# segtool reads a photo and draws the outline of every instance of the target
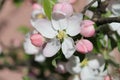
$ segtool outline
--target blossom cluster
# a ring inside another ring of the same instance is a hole
[[[50,21],[47,17],[46,17],[42,6],[37,4],[35,4],[33,5],[33,9],[31,21],[32,26],[36,29],[35,30],[30,36],[30,40],[32,44],[33,45],[38,48],[42,48],[39,50],[43,53],[40,53],[46,57],[51,57],[57,54],[57,53],[61,48],[63,55],[64,53],[65,58],[69,58],[73,55],[76,50],[81,53],[86,54],[84,53],[88,53],[92,51],[93,47],[92,43],[88,40],[83,38],[84,37],[90,37],[94,35],[95,34],[94,23],[93,21],[87,20],[83,20],[83,14],[81,13],[74,13],[74,12],[73,8],[71,4],[66,2],[60,2],[56,4],[55,4],[53,8],[51,19]],[[80,38],[82,39],[78,39],[75,41],[74,42],[73,37],[79,35],[80,33],[83,37]]]
[[[103,61],[101,65],[101,60],[99,60],[99,57],[101,57],[101,55],[98,55],[91,59],[85,59],[82,61],[80,61],[80,58],[75,54],[79,55],[79,53],[82,54],[87,54],[92,52],[94,47],[93,44],[88,38],[93,37],[99,35],[96,35],[95,26],[95,22],[92,22],[94,21],[88,19],[84,19],[84,14],[80,13],[76,13],[72,5],[76,0],[59,0],[53,5],[50,18],[46,15],[46,13],[42,4],[36,4],[38,3],[33,4],[33,10],[30,22],[31,22],[31,25],[36,29],[26,35],[26,39],[24,43],[24,48],[26,52],[26,53],[30,54],[35,55],[35,61],[42,62],[48,57],[55,57],[56,60],[59,56],[62,60],[64,58],[68,61],[64,62],[56,63],[55,66],[57,71],[61,73],[65,73],[68,72],[74,75],[74,80],[80,80],[80,76],[81,78],[81,80],[111,80],[110,76],[108,74],[107,70],[104,71],[104,69],[105,65]],[[109,47],[108,42],[108,36],[106,35],[105,34],[104,38],[99,40],[102,46],[107,49]],[[108,25],[110,25],[110,29],[114,31],[117,31],[118,35],[120,33],[118,30],[118,25],[120,23],[112,23]],[[108,56],[106,56],[105,50],[104,48],[103,54],[105,59],[108,59]],[[115,30],[111,29],[115,27],[116,28]],[[89,14],[88,15],[88,17],[91,17]],[[116,26],[116,27],[114,26],[115,24]],[[101,51],[103,50],[101,49],[100,49]],[[87,76],[87,77],[84,76],[88,75]]]

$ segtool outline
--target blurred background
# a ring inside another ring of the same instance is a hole
[[[27,75],[28,66],[29,62],[27,65],[28,60],[27,59],[29,58],[25,58],[28,56],[24,53],[23,47],[22,49],[22,44],[24,40],[24,36],[27,32],[31,30],[32,27],[31,26],[29,21],[30,19],[32,8],[32,0],[0,0],[0,80],[22,80],[23,76]]]

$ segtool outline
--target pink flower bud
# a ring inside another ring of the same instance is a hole
[[[44,43],[44,39],[40,34],[36,33],[36,34],[31,35],[30,40],[31,38],[31,42],[34,46],[39,47],[43,45]]]
[[[111,80],[111,77],[107,75],[108,76],[105,76],[104,80]]]
[[[36,3],[34,3],[32,7],[34,9],[32,10],[40,9],[41,11],[42,7],[42,6]]]
[[[83,39],[79,40],[76,44],[76,50],[79,52],[84,54],[92,51],[93,49],[93,45],[89,40],[85,39]]]
[[[71,4],[64,2],[60,3],[59,3],[54,6],[53,11],[55,13],[60,13],[65,15],[66,16],[71,16],[73,13],[73,8]]]
[[[81,25],[81,32],[80,32],[82,36],[87,37],[92,37],[95,33],[95,29],[93,23],[94,25],[94,22],[90,20],[84,20]]]
[[[56,71],[63,74],[66,73],[65,64],[66,63],[58,63],[57,66]]]

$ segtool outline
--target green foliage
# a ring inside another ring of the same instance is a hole
[[[102,17],[107,17],[111,16],[112,12],[111,14],[111,11],[108,11],[104,14],[102,14]]]
[[[22,33],[22,34],[26,34],[30,31],[28,27],[24,26],[20,26],[18,29],[18,31]]]
[[[26,76],[25,77],[24,75],[23,80],[31,80],[30,77]]]
[[[43,0],[42,4],[43,4],[44,11],[46,15],[48,18],[49,19],[51,19],[52,10],[54,3],[55,5],[56,0]]]
[[[53,59],[52,61],[52,65],[55,67],[57,67],[56,59]]]
[[[14,5],[15,3],[16,7],[20,7],[24,0],[14,0]]]

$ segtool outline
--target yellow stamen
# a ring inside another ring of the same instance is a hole
[[[65,31],[59,31],[57,37],[59,40],[64,39],[62,38],[66,37]]]
[[[86,57],[81,63],[82,68],[83,67],[87,65],[88,63],[88,59]]]
[[[41,14],[39,14],[35,16],[39,19],[45,18],[45,15]]]

